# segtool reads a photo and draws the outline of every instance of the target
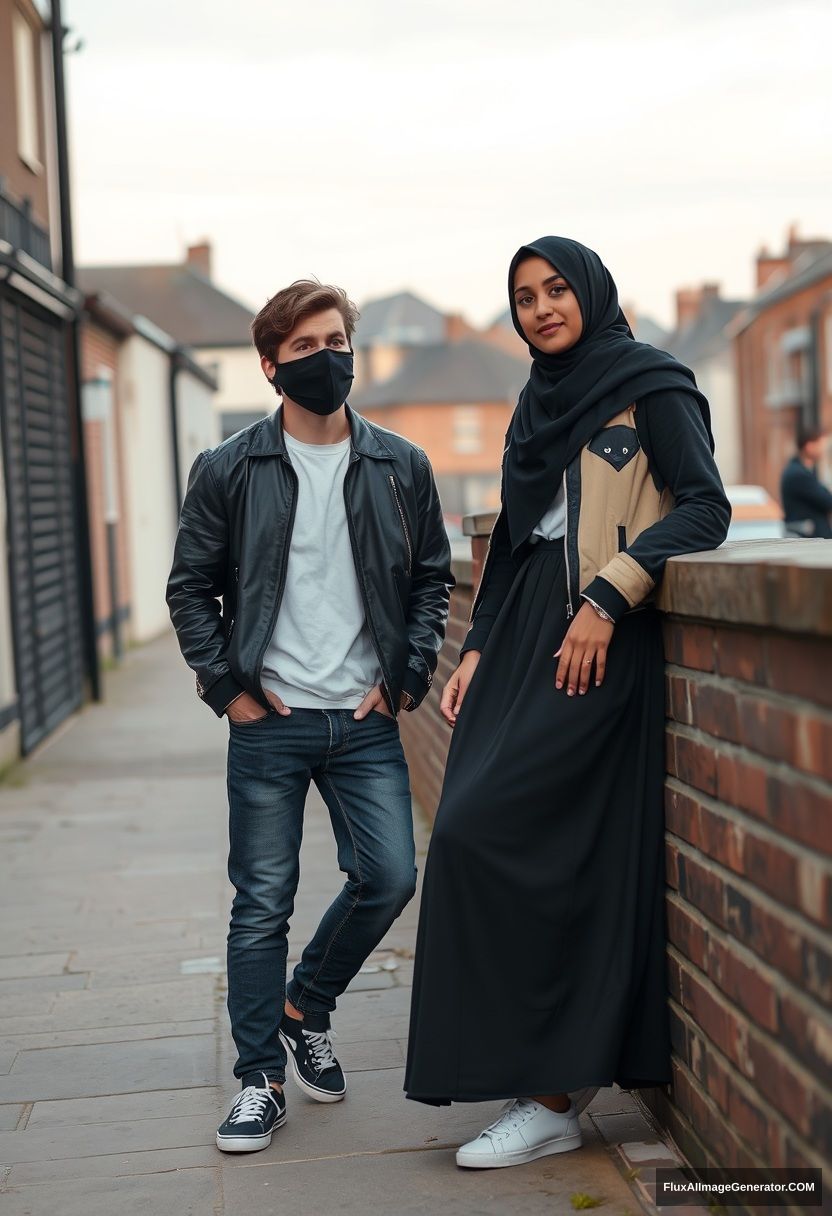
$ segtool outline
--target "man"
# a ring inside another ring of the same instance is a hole
[[[820,427],[803,427],[798,434],[798,452],[788,463],[783,472],[781,482],[781,494],[787,534],[798,537],[832,538],[832,527],[829,522],[832,511],[832,492],[820,481],[815,466],[823,458],[827,443],[827,434]]]
[[[451,587],[450,550],[431,468],[422,449],[356,415],[345,402],[354,373],[351,340],[358,312],[341,289],[301,280],[274,295],[253,321],[252,331],[263,371],[283,399],[275,413],[200,456],[192,467],[166,596],[183,655],[195,672],[198,695],[219,715],[229,717],[228,788],[230,816],[229,876],[236,890],[228,939],[228,1008],[238,1056],[234,1071],[242,1088],[216,1138],[223,1151],[256,1151],[266,1146],[287,1115],[283,1086],[287,1058],[300,1088],[316,1101],[343,1099],[347,1084],[330,1042],[330,1017],[338,999],[415,891],[415,861],[409,782],[395,715],[418,706],[431,684],[445,628]],[[313,780],[329,810],[346,884],[321,921],[286,986],[287,930],[298,880],[304,801]]]

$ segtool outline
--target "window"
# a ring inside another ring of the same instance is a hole
[[[39,153],[39,135],[37,77],[37,54],[38,42],[36,32],[19,11],[13,13],[13,36],[16,95],[18,151],[21,158],[31,170],[37,173],[43,171]]]
[[[477,407],[459,407],[454,410],[453,421],[453,447],[455,452],[461,454],[472,454],[479,453],[482,449],[482,433],[480,412]]]

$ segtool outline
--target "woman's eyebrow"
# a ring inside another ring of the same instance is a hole
[[[547,286],[559,280],[563,280],[563,276],[558,273],[556,273],[543,281],[542,286]],[[516,295],[522,292],[527,292],[532,289],[527,286],[519,286],[514,288],[514,294]]]

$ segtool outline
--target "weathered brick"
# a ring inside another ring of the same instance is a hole
[[[807,1003],[796,998],[787,991],[780,993],[779,1006],[778,1039],[783,1047],[806,1066],[819,1080],[832,1089],[832,1028],[828,1016],[823,1016],[819,1010],[814,1009]]]
[[[666,884],[673,889],[678,889],[679,882],[678,865],[678,859],[679,853],[678,848],[671,840],[666,841],[665,856]]]
[[[798,907],[798,857],[775,842],[747,832],[744,839],[743,852],[744,871],[746,878],[781,901],[792,907]]]
[[[682,666],[704,671],[713,671],[715,654],[714,639],[714,628],[708,625],[694,624],[687,622],[682,625],[673,621],[665,623],[664,632],[665,654],[668,661]]]
[[[673,741],[672,751],[667,761],[674,766],[668,770],[679,780],[712,795],[717,793],[716,752],[704,741],[669,729],[667,734]]]
[[[800,942],[802,961],[802,966],[799,980],[806,991],[828,1006],[832,1006],[832,956],[828,948],[811,939],[805,939]]]
[[[750,1062],[750,1074],[760,1092],[769,1100],[774,1110],[783,1114],[802,1135],[808,1137],[812,1131],[812,1120],[813,1100],[808,1077],[793,1067],[761,1037],[756,1035],[750,1037],[748,1044],[748,1054]]]
[[[765,684],[766,672],[765,647],[765,636],[762,632],[721,627],[717,627],[715,634],[716,670],[722,675],[761,685]]]
[[[680,852],[677,861],[679,894],[689,901],[706,916],[722,926],[725,922],[725,884],[723,878],[714,870],[702,864],[696,859]]]
[[[741,808],[765,820],[767,809],[767,770],[756,764],[750,762],[732,750],[716,752],[716,792],[721,801]]]
[[[733,818],[729,809],[723,810],[718,807],[708,807],[701,803],[699,811],[700,848],[710,857],[738,873],[744,873],[743,847],[745,836],[745,828]]]
[[[765,1103],[753,1100],[732,1078],[727,1077],[728,1097],[728,1117],[735,1131],[752,1146],[758,1149],[767,1143],[770,1112]]]
[[[726,685],[710,681],[697,681],[691,683],[691,693],[693,705],[693,725],[715,738],[736,741],[739,734],[739,719],[736,692]]]
[[[741,891],[728,881],[725,887],[726,928],[741,942],[776,970],[800,986],[805,983],[807,970],[815,965],[815,960],[809,961],[806,955],[806,943],[800,933],[775,913],[751,896]]]
[[[705,969],[707,962],[708,934],[706,930],[689,912],[678,898],[674,896],[667,900],[667,923],[668,939],[683,954],[700,969]]]
[[[809,639],[802,636],[793,637],[772,634],[768,637],[766,645],[766,669],[768,686],[776,691],[802,697],[828,708],[832,708],[832,680],[828,677],[832,667],[832,641],[825,639]]]
[[[772,775],[766,781],[767,797],[767,817],[772,826],[786,835],[826,854],[832,856],[832,820],[830,794],[801,780]]]
[[[701,847],[700,804],[690,791],[677,788],[668,783],[665,787],[665,822],[667,831],[697,847]]]
[[[666,679],[666,708],[667,716],[680,723],[687,724],[692,723],[692,708],[689,696],[689,682],[684,676],[669,673]]]
[[[725,995],[751,1017],[754,1023],[772,1032],[776,1032],[778,1025],[778,997],[770,979],[758,962],[740,957],[733,943],[719,940],[713,935],[709,935],[707,943],[706,969],[709,978]]]

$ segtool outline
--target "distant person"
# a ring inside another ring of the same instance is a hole
[[[829,518],[832,513],[832,492],[820,481],[816,467],[825,454],[829,436],[819,427],[806,427],[798,432],[798,451],[784,468],[781,480],[781,494],[787,534],[794,537],[832,538],[832,525]]]
[[[196,674],[197,695],[228,722],[229,877],[236,890],[228,938],[228,1007],[238,1058],[233,1070],[242,1087],[216,1137],[219,1149],[239,1153],[265,1148],[287,1115],[283,1085],[288,1058],[301,1091],[321,1103],[342,1100],[347,1084],[330,1039],[330,1018],[337,1001],[414,893],[416,876],[409,780],[397,723],[398,711],[415,709],[430,688],[447,620],[451,587],[450,550],[431,467],[421,448],[355,414],[345,402],[354,376],[351,340],[358,313],[341,289],[300,280],[272,297],[251,324],[262,370],[283,400],[277,411],[196,458],[183,504],[167,598],[183,655]],[[298,882],[304,805],[312,781],[328,806],[346,884],[325,914],[286,986],[287,932]]]
[[[635,341],[618,304],[616,286],[597,254],[574,240],[547,236],[521,248],[511,262],[507,289],[514,326],[528,344],[533,365],[510,424],[502,466],[502,500],[458,666],[445,687],[440,709],[454,730],[426,866],[417,944],[405,1089],[410,1098],[433,1104],[508,1099],[500,1116],[457,1153],[457,1164],[471,1169],[509,1166],[581,1146],[579,1112],[599,1086],[652,1087],[671,1081],[666,953],[664,848],[665,704],[661,621],[652,596],[669,556],[717,547],[726,537],[731,512],[713,457],[708,405],[689,370],[665,353]]]

